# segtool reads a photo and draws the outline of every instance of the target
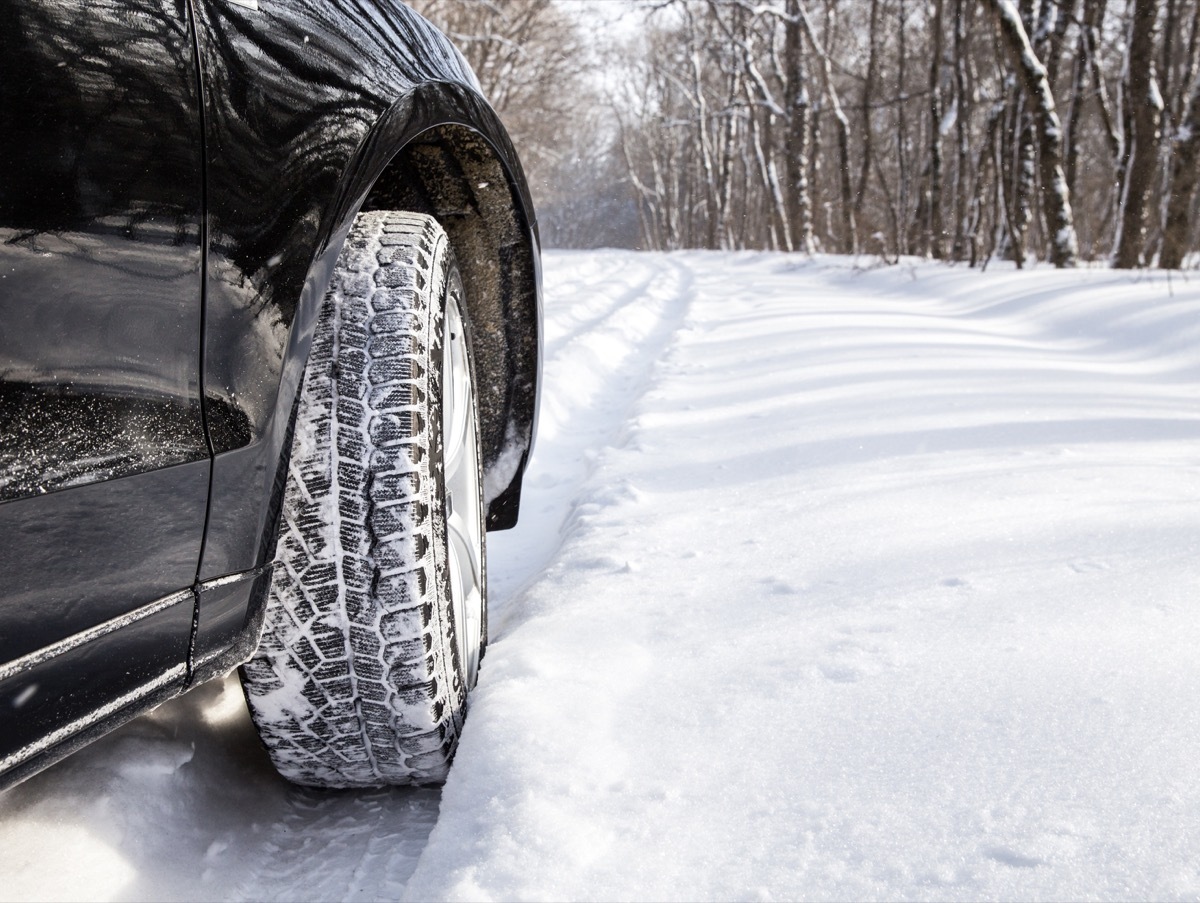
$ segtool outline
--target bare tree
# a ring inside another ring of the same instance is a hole
[[[1044,215],[1051,233],[1051,262],[1058,267],[1074,266],[1077,255],[1077,242],[1069,193],[1062,167],[1062,133],[1045,68],[1034,52],[1018,12],[1008,0],[987,0],[995,16],[1005,49],[1019,75],[1019,83],[1038,123],[1039,155]]]
[[[879,30],[880,0],[871,0],[868,37],[868,56],[861,96],[861,158],[858,178],[855,189],[854,214],[856,222],[861,220],[866,198],[873,153],[872,141],[874,130],[871,120],[871,105],[875,100],[876,95],[879,52]]]
[[[1157,0],[1134,0],[1132,24],[1127,66],[1128,82],[1126,107],[1132,125],[1125,172],[1124,199],[1120,235],[1113,261],[1114,267],[1124,269],[1141,266],[1146,236],[1147,204],[1149,189],[1155,178],[1159,143],[1159,127],[1163,102],[1156,83],[1154,69],[1154,35],[1158,12]]]
[[[614,68],[629,73],[614,109],[613,146],[638,209],[645,246],[756,247],[810,251],[819,243],[842,252],[871,248],[889,260],[912,251],[984,265],[993,254],[1071,265],[1082,253],[1124,264],[1132,247],[1134,266],[1161,240],[1161,263],[1178,265],[1196,241],[1200,119],[1200,0],[859,0],[643,0],[647,27]],[[1159,119],[1157,69],[1174,85],[1165,129]],[[1155,39],[1155,22],[1173,24],[1169,47]],[[1068,104],[1060,121],[1056,93]],[[596,160],[589,165],[598,173],[612,172]]]
[[[952,190],[954,218],[954,238],[951,253],[952,260],[959,261],[965,258],[969,231],[968,212],[969,197],[967,180],[970,160],[969,121],[974,99],[969,88],[970,83],[967,38],[970,10],[974,10],[974,4],[968,7],[964,0],[955,0],[953,51],[954,89],[955,168]]]
[[[1172,192],[1169,201],[1159,264],[1162,268],[1177,269],[1182,265],[1188,246],[1192,210],[1200,167],[1200,79],[1195,79],[1188,100],[1185,120],[1176,144],[1173,163]]]
[[[799,0],[792,0],[791,14],[798,18],[810,45],[820,64],[823,91],[835,120],[837,131],[838,163],[838,182],[840,190],[840,206],[842,222],[842,243],[841,250],[845,253],[853,253],[857,248],[857,242],[849,150],[849,120],[842,108],[833,78],[829,52],[819,44],[811,22],[803,5]]]
[[[615,127],[601,101],[601,94],[588,72],[596,65],[596,59],[577,18],[553,0],[522,0],[518,3],[489,0],[408,0],[415,9],[449,34],[471,65],[487,97],[499,113],[521,155],[538,212],[543,239],[553,243],[588,244],[631,241],[636,232],[637,209],[627,181],[621,181],[610,161],[620,161]]]
[[[942,179],[943,175],[942,134],[944,114],[942,92],[943,45],[942,41],[944,0],[933,0],[930,30],[932,37],[929,84],[929,110],[930,114],[929,133],[930,167],[929,188],[926,201],[928,211],[925,243],[933,259],[941,259],[944,255],[944,229],[942,219]]]
[[[788,120],[785,157],[788,174],[786,197],[790,230],[796,250],[811,254],[814,249],[810,185],[808,181],[809,127],[810,107],[800,15],[800,0],[787,0],[784,42],[784,63],[786,82],[786,105]]]

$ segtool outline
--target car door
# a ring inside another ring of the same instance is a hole
[[[179,686],[185,676],[211,464],[201,405],[203,207],[202,140],[193,34],[186,0],[0,0],[0,770],[11,768],[145,698]]]

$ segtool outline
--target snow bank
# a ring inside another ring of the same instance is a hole
[[[582,488],[569,479],[579,462],[577,435],[546,422],[533,464],[535,499],[572,485],[557,554],[507,606],[431,839],[407,891],[411,899],[546,899],[1195,897],[1200,891],[1195,859],[1200,803],[1193,763],[1200,758],[1200,613],[1195,605],[1200,537],[1200,293],[1195,285],[1095,271],[974,272],[921,264],[859,272],[843,261],[687,254],[654,261],[676,300],[650,307],[661,322],[609,350],[615,380],[588,410],[611,406],[628,412],[588,461]],[[571,350],[565,309],[620,317],[623,291],[644,293],[641,255],[551,256],[549,396],[580,416],[578,391],[597,382],[597,362]]]

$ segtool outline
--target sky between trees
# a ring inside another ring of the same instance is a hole
[[[991,259],[1044,260],[1063,267],[1097,259],[1119,267],[1181,267],[1197,243],[1197,178],[1200,161],[1200,0],[413,0],[414,7],[446,30],[468,58],[522,153],[537,203],[544,239],[549,246],[799,250],[875,254],[891,261],[905,253],[984,266]]]

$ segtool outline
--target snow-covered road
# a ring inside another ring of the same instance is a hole
[[[492,640],[460,753],[445,789],[328,795],[288,788],[269,773],[234,681],[200,688],[0,797],[0,898],[223,899],[1198,898],[1200,890],[1200,280],[1099,270],[1011,272],[758,254],[556,253],[546,255],[546,380],[539,436],[518,530],[491,536]]]

